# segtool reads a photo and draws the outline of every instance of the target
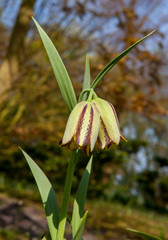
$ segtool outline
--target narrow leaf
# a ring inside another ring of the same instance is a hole
[[[35,162],[31,159],[29,155],[21,149],[22,152],[31,170],[37,184],[42,200],[43,205],[45,210],[48,224],[52,240],[56,240],[56,236],[58,227],[59,219],[59,211],[57,199],[53,188],[51,184],[45,175]]]
[[[92,88],[94,89],[100,81],[115,65],[117,63],[126,55],[137,45],[145,39],[155,32],[155,30],[153,30],[153,31],[135,43],[120,54],[106,65],[103,69],[97,76],[91,85],[91,89]]]
[[[37,22],[33,17],[33,19],[34,21],[38,30],[43,43],[49,58],[51,64],[57,81],[63,97],[69,111],[71,111],[77,103],[77,102],[74,90],[70,79],[66,69],[62,61],[60,56],[52,42],[48,36],[42,28]]]
[[[128,231],[135,233],[135,234],[140,236],[147,240],[161,240],[161,239],[152,235],[142,232],[138,231],[133,229],[127,228]]]
[[[43,237],[42,235],[40,239],[43,240],[47,240],[46,235],[48,233],[44,233],[46,234],[43,234]]]
[[[81,90],[84,90],[90,88],[90,67],[89,58],[88,54],[86,55],[85,68],[84,78],[83,85],[83,89]],[[86,100],[86,94],[85,94],[82,99],[82,100]]]
[[[89,211],[86,211],[83,217],[80,222],[79,226],[75,235],[73,239],[74,240],[81,240],[82,238],[82,236],[85,224],[88,212]]]
[[[40,239],[42,240],[46,240],[48,239],[44,236],[44,237]]]
[[[74,202],[72,217],[72,231],[73,237],[75,236],[79,227],[79,225],[81,221],[83,214],[84,210],[84,206],[86,198],[88,186],[91,170],[92,164],[92,160],[93,156],[92,155],[88,163],[81,180],[79,185],[78,189]]]

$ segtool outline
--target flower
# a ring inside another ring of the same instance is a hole
[[[74,150],[80,148],[88,154],[92,152],[94,148],[95,143],[99,149],[104,149],[110,147],[112,143],[119,144],[120,138],[126,141],[122,135],[120,131],[119,123],[117,117],[115,110],[112,104],[100,98],[96,97],[90,101],[83,101],[77,104],[70,114],[62,140],[60,144],[62,146],[68,146],[70,150]]]
[[[121,134],[121,133],[117,116],[114,108],[112,104],[100,98],[96,97],[96,98],[92,100],[92,102],[100,113],[100,124],[97,142],[98,148],[103,149],[110,147],[112,143],[119,144],[120,139],[124,140],[126,141],[124,137]]]
[[[85,101],[81,101],[83,102],[78,103],[72,111],[69,117],[63,137],[61,142],[61,146],[69,145],[67,146],[72,150],[76,149],[79,147],[88,154],[93,151],[98,135],[100,123],[100,114],[96,107],[91,102]]]

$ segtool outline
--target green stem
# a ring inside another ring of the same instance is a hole
[[[92,88],[91,87],[90,91],[87,101],[90,102],[91,102],[93,94],[93,92],[94,92]]]
[[[97,98],[98,97],[96,93],[93,91],[93,99]]]
[[[88,92],[88,96],[89,95],[87,99],[87,101],[91,102],[92,98],[96,98],[97,96],[93,89],[91,87],[90,89],[86,89],[82,91],[79,97],[78,102],[78,103],[81,102],[83,97],[86,92]]]
[[[67,217],[67,213],[69,201],[71,189],[73,176],[77,160],[77,153],[76,151],[72,151],[71,153],[70,160],[68,167],[68,169],[66,177],[64,192],[62,206],[61,211],[60,220],[58,228],[57,240],[63,240],[65,230],[65,226]]]
[[[90,92],[90,89],[86,89],[82,91],[79,97],[78,102],[78,103],[82,101],[82,99],[83,95],[87,92]]]

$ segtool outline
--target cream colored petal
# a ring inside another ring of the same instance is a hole
[[[99,112],[94,105],[92,105],[93,111],[93,121],[90,137],[90,151],[92,152],[94,148],[95,144],[97,140],[99,130],[100,124],[100,114]]]
[[[76,138],[75,140],[78,145],[82,147],[85,146],[90,145],[89,150],[91,152],[92,152],[96,142],[98,134],[99,128],[100,119],[100,115],[98,111],[95,107],[95,106],[88,102],[88,103],[83,109],[81,113],[81,115],[78,121],[78,124],[76,134]]]
[[[77,127],[75,140],[78,145],[81,146],[86,146],[90,141],[89,134],[90,136],[90,130],[92,123],[92,118],[93,112],[91,108],[91,103],[87,102],[87,103],[84,107],[81,113],[79,118]]]
[[[105,126],[106,132],[107,130],[108,135],[113,142],[117,144],[119,143],[120,139],[120,132],[119,125],[116,113],[115,112],[114,107],[108,102],[100,98],[95,98],[93,101],[98,110],[99,110],[101,118]]]
[[[109,137],[104,124],[101,118],[100,120],[100,124],[98,136],[98,139],[97,143],[98,141],[98,146],[100,149],[104,149],[110,145],[111,143],[111,141]]]
[[[87,101],[83,101],[79,103],[78,103],[72,111],[68,119],[65,130],[62,141],[63,146],[64,145],[68,143],[72,140],[73,137],[76,132],[78,124],[79,118],[84,107],[87,103]]]

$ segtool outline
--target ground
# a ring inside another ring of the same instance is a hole
[[[156,213],[152,212],[133,209],[128,207],[117,204],[107,203],[103,201],[94,201],[96,200],[87,202],[86,207],[89,211],[89,215],[87,221],[86,229],[84,233],[84,240],[117,240],[140,239],[133,234],[127,231],[126,228],[132,228],[153,234],[157,236],[160,236],[164,239],[168,239],[168,231],[166,234],[166,229],[168,229],[168,215],[160,215]],[[41,204],[32,202],[26,199],[20,200],[16,198],[12,198],[4,194],[0,194],[0,240],[36,240],[41,238],[41,236],[47,232],[47,225],[43,208]],[[70,229],[67,224],[67,240],[72,239],[69,233]],[[69,212],[71,212],[71,208],[70,206]]]

